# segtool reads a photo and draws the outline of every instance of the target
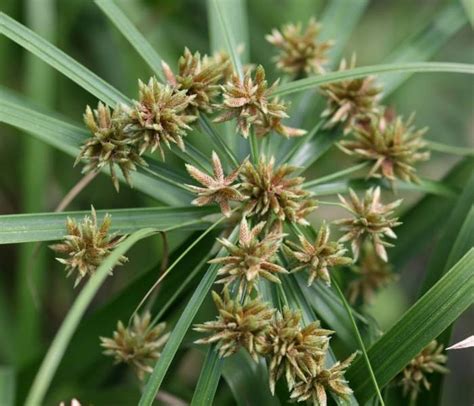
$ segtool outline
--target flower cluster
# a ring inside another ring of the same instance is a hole
[[[262,137],[273,131],[286,137],[297,137],[305,134],[306,131],[286,126],[282,124],[282,119],[287,118],[287,112],[288,106],[276,98],[270,99],[272,93],[278,85],[278,81],[269,87],[265,77],[265,70],[260,64],[256,69],[254,79],[249,71],[245,74],[244,78],[240,78],[238,74],[233,74],[230,81],[225,84],[222,88],[223,94],[223,103],[217,107],[224,112],[213,121],[219,123],[235,119],[237,120],[237,128],[244,138],[248,138],[251,128],[255,129],[255,134]]]
[[[150,364],[155,361],[160,357],[160,351],[168,339],[169,334],[163,334],[166,327],[165,322],[154,326],[150,325],[151,317],[150,312],[146,312],[143,316],[135,315],[131,326],[125,327],[121,321],[118,322],[116,331],[114,331],[112,338],[107,338],[101,337],[101,346],[105,349],[104,354],[114,357],[116,363],[125,363],[133,366],[140,380],[143,380],[146,374],[152,372],[153,370]]]
[[[443,352],[443,346],[433,339],[415,358],[414,357],[401,373],[399,378],[399,382],[403,389],[404,395],[410,397],[412,401],[415,401],[420,391],[424,388],[429,391],[431,385],[427,378],[427,374],[438,373],[445,373],[449,372],[445,365],[448,357]]]
[[[333,41],[318,41],[317,38],[321,28],[314,18],[310,18],[305,31],[303,33],[301,23],[284,25],[281,30],[273,29],[271,35],[266,36],[267,41],[279,49],[279,55],[275,58],[277,67],[284,72],[300,77],[304,74],[319,73],[324,71],[323,65],[328,61],[326,53],[332,46]]]
[[[109,234],[109,230],[111,225],[111,217],[108,213],[104,216],[102,224],[99,227],[96,210],[92,206],[91,211],[91,216],[85,216],[82,222],[78,224],[74,219],[68,217],[66,224],[67,235],[64,237],[64,241],[50,246],[55,252],[66,256],[66,258],[57,258],[58,261],[66,266],[67,276],[77,271],[76,279],[74,285],[75,286],[85,277],[93,274],[102,262],[109,254],[126,236],[119,237],[115,234]],[[119,265],[124,263],[128,260],[125,256],[121,256],[118,261]]]

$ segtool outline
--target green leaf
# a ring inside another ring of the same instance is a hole
[[[142,406],[146,405],[151,406],[159,389],[169,367],[178,349],[198,310],[213,284],[217,274],[218,265],[215,264],[210,266],[206,273],[203,276],[199,284],[179,319],[168,340],[154,369],[145,386],[139,405]],[[234,230],[230,238],[232,241],[236,236],[236,230]],[[221,249],[218,256],[224,255],[225,250]]]
[[[265,406],[278,406],[280,403],[277,397],[271,395],[268,382],[268,372],[264,361],[257,363],[253,360],[247,352],[243,351],[242,350],[230,357],[225,357],[222,373],[223,377],[233,393],[234,399],[238,406],[260,405]]]
[[[464,8],[464,10],[469,20],[471,27],[474,27],[474,5],[472,0],[460,0]]]
[[[155,49],[150,44],[142,34],[138,30],[125,14],[115,3],[113,0],[95,0],[95,2],[111,21],[114,25],[124,36],[162,82],[166,82],[162,70],[162,59]]]
[[[392,189],[391,185],[382,180],[376,179],[368,179],[361,178],[357,179],[350,179],[334,182],[322,184],[310,182],[308,188],[304,188],[311,192],[316,196],[324,196],[347,192],[351,188],[354,190],[365,190],[373,186],[380,186],[390,190]],[[394,191],[401,190],[414,191],[432,194],[454,199],[459,194],[456,190],[449,186],[437,181],[429,180],[422,180],[418,183],[411,183],[400,181],[394,181]]]
[[[129,99],[116,89],[88,69],[83,66],[59,49],[29,29],[3,13],[0,13],[0,32],[10,39],[26,49],[72,80],[99,99],[112,106],[118,103],[130,103]]]
[[[0,366],[0,405],[5,406],[15,406],[15,388],[16,384],[15,372],[13,367],[7,366]]]
[[[59,364],[73,335],[77,328],[84,314],[95,295],[121,256],[127,252],[134,244],[140,240],[155,234],[157,231],[150,228],[146,228],[131,234],[128,238],[118,245],[116,249],[108,256],[95,272],[81,291],[68,313],[51,344],[49,349],[34,380],[25,403],[26,406],[35,406],[43,404],[43,400]]]
[[[80,146],[89,135],[87,131],[65,120],[60,119],[58,115],[35,110],[29,102],[23,103],[18,96],[1,93],[0,98],[0,121],[24,130],[46,143],[74,157],[79,153]],[[132,183],[137,189],[169,205],[180,205],[191,200],[191,194],[159,179],[139,168],[137,172],[131,172]],[[175,181],[182,182],[183,178],[174,176],[175,171],[160,162],[147,158],[149,168],[158,173],[164,173]],[[123,176],[118,172],[119,179],[123,182]],[[107,168],[103,168],[103,172],[108,173]]]
[[[146,227],[151,227],[157,230],[162,231],[178,227],[182,230],[198,230],[206,228],[212,223],[212,218],[205,217],[219,212],[217,207],[183,207],[177,208],[160,207],[156,208],[141,208],[125,209],[97,210],[99,222],[107,212],[112,215],[112,222],[111,231],[122,235],[131,233]],[[69,217],[81,221],[85,215],[89,215],[91,211],[75,211],[73,212],[6,215],[0,215],[0,244],[23,243],[28,242],[57,240],[63,238],[66,232],[66,219]]]
[[[384,388],[429,342],[440,334],[464,312],[474,301],[472,293],[474,289],[474,248],[473,248],[453,267],[421,298],[410,308],[400,320],[369,349],[368,355],[374,370],[379,385]],[[374,395],[374,391],[371,380],[365,373],[365,362],[361,359],[357,359],[353,364],[346,375],[359,402],[363,403],[367,401]]]
[[[395,269],[401,269],[404,264],[417,252],[423,249],[438,233],[441,219],[448,218],[453,208],[456,203],[456,199],[451,199],[436,195],[426,195],[401,216],[401,220],[402,224],[397,228],[397,242],[391,250],[390,257],[395,266]],[[455,190],[464,190],[471,174],[474,169],[474,159],[467,158],[463,160],[452,169],[442,180],[443,184]]]
[[[428,60],[457,32],[467,23],[467,19],[460,5],[456,2],[452,2],[448,4],[418,32],[410,36],[392,53],[388,57],[384,59],[384,63],[398,63],[414,61],[423,61]],[[384,74],[380,75],[379,79],[384,88],[384,97],[390,94],[411,76],[409,72],[399,74]]]
[[[205,406],[213,404],[214,398],[221,375],[223,364],[223,359],[219,357],[218,350],[217,352],[215,346],[209,346],[199,378],[192,399],[191,406]]]
[[[438,62],[414,62],[412,63],[405,63],[383,64],[365,67],[362,67],[329,73],[298,80],[282,85],[272,94],[273,97],[282,96],[310,89],[325,84],[350,79],[361,78],[365,76],[391,72],[392,73],[406,72],[415,73],[423,73],[436,72],[453,73],[474,74],[474,66],[469,64]]]
[[[453,252],[459,234],[468,214],[471,210],[474,200],[474,172],[472,174],[457,202],[455,207],[447,221],[443,232],[436,247],[433,251],[433,255],[429,263],[428,268],[422,288],[421,293],[422,295],[435,284],[441,277],[472,245],[468,244],[464,253],[458,250]]]

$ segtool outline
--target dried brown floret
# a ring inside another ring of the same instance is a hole
[[[401,224],[396,217],[393,217],[394,209],[398,207],[401,203],[401,199],[386,205],[380,203],[380,187],[368,189],[363,199],[359,199],[355,192],[349,188],[350,198],[350,202],[340,195],[339,198],[347,210],[352,213],[353,217],[338,220],[334,223],[341,225],[341,229],[346,232],[339,242],[352,241],[351,246],[356,261],[358,257],[360,249],[365,240],[369,239],[372,243],[377,254],[382,259],[387,263],[388,259],[385,247],[394,246],[383,239],[386,236],[395,240],[396,236],[392,229]]]
[[[195,341],[198,344],[204,344],[217,343],[220,357],[226,357],[235,353],[241,348],[245,348],[249,353],[253,359],[257,360],[260,349],[264,341],[266,331],[268,330],[274,310],[264,303],[258,298],[253,300],[247,299],[243,305],[237,299],[231,299],[228,289],[224,288],[223,299],[215,292],[211,292],[218,311],[218,315],[216,320],[197,325],[193,328],[197,331],[211,334],[209,337]]]
[[[177,90],[171,86],[160,84],[155,77],[151,77],[147,85],[139,80],[139,101],[134,101],[134,106],[129,113],[129,123],[125,126],[124,130],[137,144],[141,155],[149,149],[152,153],[158,148],[163,159],[164,157],[162,142],[170,149],[170,143],[176,144],[181,150],[185,149],[183,138],[191,128],[189,124],[196,120],[196,116],[187,114],[187,110],[195,95],[190,96],[186,94],[186,90]]]
[[[427,142],[422,139],[427,129],[416,130],[413,126],[414,114],[405,122],[401,116],[395,118],[389,109],[383,114],[378,114],[365,123],[360,123],[353,128],[354,139],[344,140],[340,143],[341,149],[346,153],[374,163],[367,177],[386,178],[392,182],[399,178],[408,182],[418,182],[415,166],[418,162],[429,160],[430,153],[426,150]]]
[[[97,109],[93,111],[88,105],[84,117],[84,121],[93,136],[85,141],[75,162],[75,165],[82,160],[87,161],[82,171],[86,173],[98,171],[108,164],[113,184],[116,190],[119,191],[119,182],[115,170],[115,164],[120,168],[127,183],[131,186],[130,172],[135,171],[137,166],[147,166],[146,162],[141,158],[136,147],[131,139],[127,137],[123,130],[125,124],[127,120],[127,114],[122,106],[118,105],[112,113],[109,107],[99,102]]]
[[[300,76],[304,74],[319,73],[324,71],[323,66],[328,60],[326,53],[332,47],[333,41],[318,41],[318,37],[321,27],[314,18],[310,18],[305,31],[303,32],[301,23],[284,25],[281,30],[273,29],[272,34],[266,36],[267,41],[279,49],[279,54],[275,59],[277,63],[277,68],[285,72],[296,76]]]
[[[109,229],[111,225],[111,216],[106,214],[101,225],[98,225],[96,210],[92,206],[91,211],[91,217],[85,216],[82,222],[78,224],[75,220],[67,217],[66,228],[68,234],[64,237],[64,241],[49,247],[60,254],[65,254],[67,258],[55,258],[60,262],[66,266],[67,276],[71,275],[75,271],[77,274],[74,286],[76,286],[84,276],[91,276],[110,253],[126,236],[119,237],[115,234],[109,234]],[[117,263],[120,265],[127,261],[126,256],[121,256]]]
[[[308,287],[317,279],[321,279],[329,285],[331,281],[330,279],[329,268],[340,265],[346,265],[352,263],[352,259],[344,256],[347,251],[341,243],[334,241],[329,241],[330,233],[329,225],[323,224],[320,229],[313,243],[309,242],[302,234],[298,236],[300,244],[297,244],[291,241],[286,242],[290,248],[286,250],[289,255],[296,260],[296,264],[291,271],[295,272],[307,269],[309,274]]]
[[[309,198],[310,194],[301,188],[304,178],[291,176],[296,169],[295,167],[285,164],[275,168],[275,160],[273,157],[268,161],[262,156],[256,166],[250,162],[245,163],[241,172],[241,193],[248,199],[244,211],[250,216],[256,216],[259,218],[268,218],[274,215],[282,221],[286,220],[299,223],[305,225],[309,224],[305,218],[309,213],[315,210],[317,206],[315,201]]]
[[[229,255],[211,260],[210,263],[216,263],[224,266],[218,270],[218,276],[222,276],[216,283],[223,283],[227,286],[236,280],[239,284],[238,293],[240,297],[245,291],[250,292],[255,288],[256,283],[261,276],[262,277],[272,282],[280,283],[278,276],[279,273],[288,273],[285,269],[274,262],[274,258],[280,248],[281,242],[284,236],[281,231],[281,226],[274,226],[263,238],[258,239],[266,224],[265,222],[261,222],[251,229],[245,217],[241,220],[238,244],[234,244],[230,241],[226,239],[217,239],[227,250]]]
[[[186,164],[186,168],[189,174],[196,180],[204,186],[200,187],[188,185],[198,196],[192,203],[199,206],[203,206],[215,202],[220,206],[222,212],[225,216],[229,217],[231,213],[230,201],[240,201],[244,198],[238,189],[239,184],[234,184],[240,172],[242,165],[239,166],[226,177],[224,174],[221,162],[217,154],[213,150],[212,157],[214,177],[211,176],[199,170],[192,165]]]
[[[161,323],[155,326],[150,325],[151,315],[147,311],[143,316],[135,315],[132,326],[125,327],[120,320],[117,324],[117,329],[113,334],[113,338],[108,338],[100,337],[101,342],[101,346],[105,349],[104,354],[114,357],[116,363],[125,363],[133,366],[140,380],[144,379],[146,374],[153,371],[152,365],[160,356],[160,351],[167,341],[169,334],[163,334],[166,327],[166,323]]]

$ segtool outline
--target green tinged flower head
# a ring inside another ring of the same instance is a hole
[[[347,251],[340,242],[329,241],[330,233],[330,227],[323,223],[313,243],[309,242],[302,234],[298,236],[300,244],[297,244],[291,241],[286,241],[289,247],[286,250],[290,257],[294,259],[296,264],[291,271],[295,272],[307,269],[309,274],[308,281],[308,287],[318,278],[330,285],[330,279],[329,268],[340,265],[346,265],[352,263],[352,259],[344,256]]]
[[[445,366],[448,357],[443,352],[443,346],[433,339],[430,344],[421,351],[404,369],[400,375],[400,384],[403,388],[403,392],[406,397],[408,395],[414,401],[423,388],[429,390],[431,386],[427,378],[427,374],[438,373],[446,373],[450,371]]]
[[[199,206],[203,206],[214,202],[220,205],[222,213],[228,218],[231,213],[230,201],[240,201],[244,198],[238,189],[240,185],[235,182],[240,172],[242,165],[238,167],[227,176],[225,176],[220,159],[217,154],[213,151],[212,155],[212,159],[214,176],[208,175],[190,164],[186,164],[186,168],[188,172],[194,179],[200,183],[204,187],[188,185],[198,196],[192,203]]]
[[[291,176],[296,169],[295,167],[285,164],[275,168],[275,160],[273,156],[268,162],[263,155],[255,166],[250,162],[245,163],[241,171],[241,192],[246,198],[246,202],[245,211],[248,216],[256,216],[259,218],[266,219],[274,215],[281,221],[286,220],[304,225],[309,224],[305,218],[309,213],[315,210],[317,206],[315,201],[309,198],[309,193],[300,188],[305,178]]]
[[[116,363],[125,363],[133,366],[140,380],[144,379],[146,374],[153,372],[152,366],[160,356],[160,351],[168,339],[169,334],[163,334],[166,327],[166,323],[161,323],[155,326],[150,325],[151,315],[147,311],[143,316],[135,315],[132,326],[125,327],[121,321],[118,322],[116,331],[114,331],[112,338],[108,338],[100,337],[101,341],[101,346],[105,349],[104,354],[114,357]]]
[[[426,150],[427,142],[422,139],[427,129],[416,130],[413,126],[414,114],[409,119],[404,121],[402,117],[395,117],[390,110],[386,110],[384,114],[378,114],[366,122],[356,125],[353,130],[353,139],[341,141],[340,146],[343,151],[358,158],[374,163],[367,177],[385,178],[393,182],[398,178],[408,182],[418,182],[415,166],[419,162],[429,160],[430,153]]]
[[[328,368],[324,367],[324,359],[318,363],[316,373],[304,380],[297,383],[291,393],[290,398],[298,402],[302,402],[310,399],[315,406],[327,406],[327,392],[331,392],[342,399],[346,399],[353,393],[344,377],[345,371],[349,366],[357,354],[353,354],[344,361],[335,363],[332,367]]]
[[[97,109],[93,111],[88,105],[84,116],[84,120],[87,127],[92,134],[92,137],[86,140],[82,147],[76,160],[75,165],[83,159],[86,163],[82,172],[86,173],[99,170],[108,165],[113,183],[116,190],[119,191],[119,182],[115,172],[115,165],[117,165],[121,170],[127,183],[131,185],[130,172],[136,170],[136,166],[147,166],[146,162],[141,158],[136,147],[131,139],[127,137],[123,130],[127,118],[127,114],[119,104],[112,112],[109,107],[99,102]]]
[[[373,76],[355,79],[348,79],[327,84],[320,87],[321,92],[327,98],[327,106],[321,116],[329,118],[325,128],[330,128],[340,123],[344,126],[344,134],[349,133],[355,124],[365,121],[379,111],[378,101],[382,88],[375,85]],[[345,59],[341,60],[339,71],[343,71],[348,68],[351,69],[355,67],[355,56],[348,67]]]
[[[269,359],[269,381],[271,392],[274,393],[276,382],[283,374],[291,391],[295,384],[299,379],[305,381],[307,377],[315,374],[327,348],[329,340],[329,335],[333,333],[329,330],[321,329],[319,322],[313,322],[304,327],[301,326],[301,312],[298,310],[292,310],[285,307],[282,313],[277,313],[266,335],[265,345],[261,350]]]
[[[392,229],[400,224],[397,217],[393,217],[394,209],[398,207],[402,201],[401,199],[386,205],[380,203],[380,187],[367,189],[363,199],[359,199],[355,192],[349,188],[350,198],[349,202],[339,194],[339,198],[344,206],[353,216],[349,218],[338,220],[334,223],[341,225],[342,231],[346,232],[341,238],[339,242],[352,241],[351,245],[355,260],[357,260],[361,246],[368,239],[371,241],[378,256],[387,263],[388,259],[385,247],[394,246],[383,239],[387,237],[395,239],[396,236]]]
[[[155,77],[151,77],[147,85],[139,80],[139,101],[134,101],[134,106],[129,113],[129,122],[123,129],[137,144],[141,155],[149,149],[152,153],[158,148],[163,159],[164,157],[162,142],[170,149],[170,143],[176,144],[181,150],[185,149],[183,138],[191,127],[188,125],[195,120],[196,116],[187,114],[188,107],[196,95],[188,96],[185,90],[178,90],[173,87],[159,83]]]
[[[188,96],[196,96],[190,100],[190,111],[195,114],[197,110],[211,113],[213,104],[216,98],[220,93],[220,83],[230,64],[230,59],[217,59],[207,56],[201,57],[199,52],[192,54],[188,48],[185,48],[183,56],[179,58],[178,74],[174,75],[169,66],[163,62],[163,70],[169,84],[180,90],[185,90]]]
[[[269,327],[274,311],[265,303],[258,299],[248,299],[242,304],[237,300],[231,298],[228,290],[225,287],[222,298],[215,292],[212,293],[218,312],[217,320],[195,325],[194,330],[205,333],[210,333],[210,336],[196,341],[197,344],[204,344],[217,343],[220,357],[226,357],[235,353],[241,348],[245,348],[256,361],[265,338],[265,334]]]
[[[318,37],[321,27],[314,18],[310,18],[305,31],[303,32],[301,23],[284,25],[281,30],[273,29],[271,35],[266,36],[267,41],[279,49],[279,53],[275,60],[277,64],[277,68],[285,72],[296,76],[300,76],[304,74],[319,73],[324,71],[323,65],[328,61],[327,52],[331,47],[333,43],[332,41],[318,41]]]
[[[279,102],[276,98],[270,99],[271,94],[277,86],[278,81],[269,87],[265,77],[265,70],[260,64],[256,69],[254,78],[253,79],[249,70],[242,80],[237,74],[233,74],[230,81],[225,84],[222,88],[223,94],[223,103],[217,107],[224,112],[213,121],[218,123],[228,121],[233,119],[237,119],[237,130],[247,139],[253,127],[257,136],[264,136],[274,131],[286,137],[294,137],[304,135],[306,131],[289,127],[282,124],[282,120],[288,117],[286,112],[288,107],[285,103]]]
[[[373,245],[368,244],[364,244],[362,248],[360,259],[356,265],[352,266],[352,269],[357,276],[348,284],[347,295],[349,300],[353,305],[359,300],[366,304],[370,304],[375,293],[382,288],[395,281],[397,278],[393,272],[390,264],[381,260],[374,251]]]
[[[228,256],[220,257],[214,259],[208,262],[223,265],[217,273],[221,278],[216,283],[224,283],[226,287],[235,281],[239,282],[238,296],[242,296],[245,291],[249,293],[253,290],[260,277],[262,277],[272,282],[279,283],[278,273],[287,273],[286,269],[279,265],[273,262],[280,247],[284,235],[281,231],[281,224],[275,223],[271,230],[260,240],[258,237],[264,229],[266,222],[261,222],[251,229],[245,217],[241,220],[238,244],[234,244],[226,239],[217,239],[225,247],[229,254]]]
[[[109,229],[111,225],[111,216],[106,214],[101,225],[99,226],[95,209],[91,207],[91,217],[85,216],[82,222],[78,224],[75,220],[68,217],[66,224],[67,235],[64,238],[63,242],[49,246],[58,253],[66,255],[66,258],[57,258],[58,261],[66,266],[67,276],[71,275],[73,272],[77,272],[74,287],[86,276],[91,276],[110,253],[126,236],[118,237],[114,234],[109,234]],[[120,256],[118,263],[120,265],[127,261],[126,256]]]

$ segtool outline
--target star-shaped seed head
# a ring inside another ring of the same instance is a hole
[[[185,90],[187,95],[191,96],[195,96],[190,102],[189,111],[194,114],[198,111],[203,111],[207,113],[211,113],[213,109],[213,104],[216,98],[220,93],[220,83],[230,64],[230,59],[216,60],[206,55],[202,58],[199,52],[192,54],[188,48],[185,48],[183,56],[179,58],[178,74],[174,75],[170,68],[166,63],[162,62],[164,73],[169,84],[180,90]]]
[[[276,223],[264,237],[260,239],[258,237],[264,229],[266,222],[260,222],[251,229],[245,217],[241,221],[240,227],[239,240],[237,245],[226,239],[217,239],[226,249],[229,255],[211,260],[210,263],[214,263],[222,265],[217,274],[221,277],[216,283],[224,283],[226,287],[235,281],[239,283],[238,296],[242,296],[245,291],[249,293],[255,288],[260,276],[272,282],[281,283],[277,275],[281,273],[287,273],[286,269],[274,262],[277,253],[281,245],[281,242],[284,236],[281,231],[281,224]]]
[[[233,170],[228,176],[225,176],[220,159],[217,154],[213,151],[212,155],[212,159],[214,176],[211,176],[201,171],[192,165],[186,164],[186,168],[189,174],[197,181],[201,183],[202,187],[192,185],[188,185],[198,196],[192,203],[199,206],[203,206],[215,202],[219,205],[223,214],[228,218],[231,214],[230,202],[243,200],[243,196],[238,190],[240,185],[235,182],[241,169],[242,165]]]
[[[187,108],[196,96],[191,96],[187,95],[186,90],[179,90],[168,85],[160,84],[155,77],[151,77],[147,85],[139,80],[139,101],[135,101],[134,105],[129,114],[130,123],[126,125],[124,129],[137,144],[141,155],[149,149],[153,153],[157,148],[164,159],[163,142],[169,149],[172,143],[176,144],[181,150],[185,149],[183,138],[191,128],[189,124],[196,120],[196,116],[187,114]]]
[[[286,250],[290,257],[294,259],[296,263],[291,271],[295,272],[307,269],[309,274],[308,281],[308,287],[316,280],[320,279],[330,285],[330,276],[329,269],[334,266],[345,265],[352,263],[352,258],[344,256],[347,251],[341,243],[334,241],[329,241],[330,233],[330,227],[324,223],[320,228],[316,238],[313,243],[309,241],[302,235],[298,236],[300,244],[297,244],[291,241],[287,241],[288,246]]]
[[[196,331],[211,334],[207,337],[196,341],[197,344],[207,344],[216,343],[220,357],[226,357],[235,353],[241,348],[245,348],[256,362],[265,338],[265,334],[269,327],[274,311],[268,304],[262,302],[259,298],[253,299],[247,298],[242,305],[237,299],[231,298],[227,288],[224,288],[222,299],[216,292],[212,293],[214,301],[218,311],[218,315],[216,320],[207,322],[203,324],[199,324],[194,327]]]
[[[119,191],[119,182],[114,168],[118,166],[128,184],[131,185],[130,171],[135,171],[137,166],[147,166],[146,162],[141,158],[136,147],[131,139],[127,137],[123,130],[128,117],[124,107],[119,105],[113,111],[107,106],[99,101],[97,109],[92,110],[88,105],[84,114],[84,121],[87,127],[92,134],[92,137],[87,139],[81,148],[74,165],[82,160],[86,163],[83,169],[83,173],[87,173],[100,170],[108,164],[113,184],[116,190]]]
[[[342,362],[336,362],[331,368],[324,368],[324,360],[320,361],[316,372],[313,376],[308,377],[306,381],[302,380],[296,384],[290,396],[294,401],[301,402],[311,400],[314,406],[327,406],[327,392],[331,392],[342,399],[346,399],[353,393],[344,377],[345,370],[349,367],[356,355],[355,353]]]
[[[344,127],[344,134],[349,133],[355,124],[366,121],[371,115],[375,114],[379,111],[378,100],[383,88],[376,86],[374,77],[370,77],[343,80],[320,86],[321,93],[326,97],[327,101],[326,109],[322,112],[322,117],[327,117],[328,121],[325,127],[330,128],[341,122]],[[355,66],[355,56],[348,67],[345,59],[341,60],[339,71],[343,71],[348,68],[352,70]]]
[[[399,377],[403,390],[404,396],[409,396],[414,402],[418,395],[423,389],[430,390],[431,385],[427,378],[427,375],[435,373],[448,373],[449,371],[445,366],[448,357],[443,352],[443,345],[438,344],[436,340],[433,340],[405,367]]]
[[[268,162],[265,157],[261,157],[256,166],[250,162],[245,163],[241,172],[241,192],[247,199],[245,210],[248,216],[256,216],[261,219],[266,219],[274,215],[282,221],[286,220],[304,225],[309,224],[305,218],[309,213],[315,210],[317,206],[315,201],[309,198],[309,193],[300,188],[305,178],[292,176],[292,174],[296,169],[295,167],[285,164],[275,168],[275,159],[272,157]]]
[[[354,139],[340,141],[341,150],[373,164],[367,177],[385,178],[392,182],[399,179],[409,182],[418,182],[415,166],[418,162],[429,160],[430,154],[426,148],[428,143],[422,138],[428,129],[416,130],[413,125],[414,115],[411,115],[409,119],[405,120],[401,117],[395,117],[388,108],[384,114],[378,114],[366,122],[354,126],[353,133]]]
[[[398,200],[386,205],[382,204],[380,200],[380,187],[367,189],[363,199],[359,199],[355,192],[349,188],[350,197],[349,201],[340,195],[339,198],[344,206],[353,216],[349,218],[338,220],[334,223],[341,225],[341,230],[346,233],[341,237],[340,242],[351,241],[351,245],[355,261],[357,260],[361,246],[367,239],[372,242],[374,249],[377,254],[383,261],[387,262],[388,258],[385,247],[394,246],[383,239],[386,237],[396,239],[393,228],[401,224],[398,220],[398,218],[393,216],[394,210],[401,204],[402,200]]]
[[[66,255],[66,258],[57,258],[58,261],[66,266],[67,276],[77,271],[74,287],[86,276],[91,276],[110,253],[126,236],[119,237],[115,234],[109,234],[109,229],[111,225],[111,217],[108,213],[104,216],[102,224],[99,226],[95,209],[91,207],[91,216],[85,216],[82,222],[78,224],[74,219],[68,217],[66,224],[67,235],[64,238],[63,242],[49,246],[57,253]],[[116,264],[120,265],[127,261],[126,256],[121,256]]]
[[[278,84],[278,81],[269,87],[265,77],[265,70],[260,64],[256,69],[254,79],[248,71],[242,80],[237,74],[233,74],[230,81],[222,87],[224,101],[218,108],[224,112],[213,121],[218,123],[228,121],[233,119],[237,119],[237,130],[241,133],[244,138],[248,138],[251,128],[255,128],[255,133],[259,136],[264,136],[274,131],[286,137],[295,137],[303,135],[306,131],[289,127],[282,124],[282,120],[288,117],[286,112],[288,107],[285,103],[280,102],[277,98],[270,100],[271,94]]]
[[[298,380],[306,380],[307,376],[312,376],[317,370],[317,366],[327,349],[329,339],[329,335],[334,332],[320,328],[319,322],[313,322],[303,328],[301,324],[301,312],[298,310],[292,310],[285,307],[281,313],[277,313],[271,324],[266,336],[265,346],[262,348],[262,352],[270,359],[269,370],[269,381],[271,392],[274,393],[276,382],[283,374],[291,391],[295,384]]]
[[[155,326],[150,324],[151,316],[147,311],[143,316],[135,315],[132,326],[125,327],[121,321],[118,322],[116,331],[114,331],[112,338],[100,337],[101,345],[105,350],[103,354],[111,356],[115,359],[116,363],[125,363],[133,366],[140,380],[143,380],[147,374],[154,372],[152,367],[160,356],[161,350],[169,337],[169,333],[163,334],[167,324],[161,323]]]
[[[311,18],[308,23],[304,31],[301,23],[284,25],[281,30],[273,29],[271,34],[265,37],[267,41],[279,49],[279,53],[275,60],[277,64],[277,68],[285,72],[293,75],[297,77],[314,73],[317,74],[324,71],[323,65],[328,61],[327,52],[331,47],[334,41],[318,41],[318,37],[321,27],[314,18]]]
[[[392,270],[392,266],[388,263],[381,260],[376,254],[372,245],[365,243],[362,248],[360,259],[356,265],[352,266],[352,269],[356,275],[355,279],[351,280],[348,286],[347,295],[349,301],[353,304],[360,300],[365,304],[370,304],[376,292],[398,279]]]

